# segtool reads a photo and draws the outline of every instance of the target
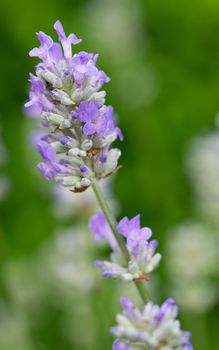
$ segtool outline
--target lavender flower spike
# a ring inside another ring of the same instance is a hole
[[[104,239],[108,241],[113,250],[111,257],[111,261],[98,261],[95,265],[103,270],[103,276],[106,277],[118,278],[126,281],[139,280],[149,280],[150,274],[158,265],[161,259],[161,255],[158,253],[154,254],[158,243],[156,240],[148,241],[152,233],[149,228],[140,228],[140,216],[138,215],[129,221],[127,218],[122,219],[118,225],[118,232],[126,237],[126,247],[129,253],[129,260],[128,264],[124,260],[118,247],[110,227],[109,226],[103,213],[99,213],[96,215],[91,217],[89,223],[89,227],[94,236],[97,241]]]
[[[176,318],[178,314],[178,308],[173,299],[167,299],[160,307],[152,302],[148,302],[144,307],[142,312],[136,308],[128,298],[124,297],[121,300],[121,304],[123,308],[123,313],[116,316],[117,326],[111,329],[111,333],[118,339],[114,342],[113,350],[129,350],[135,349],[136,344],[138,349],[143,349],[147,348],[157,350],[193,350],[192,346],[189,340],[191,335],[187,332],[182,331],[180,327],[180,322]]]
[[[41,61],[36,67],[36,75],[30,74],[31,90],[29,96],[29,101],[24,105],[28,110],[38,114],[40,122],[46,130],[45,144],[38,147],[43,160],[38,166],[47,180],[53,179],[75,192],[81,192],[98,180],[115,172],[118,167],[118,160],[121,154],[120,150],[110,148],[113,141],[118,137],[122,140],[122,133],[115,123],[113,108],[105,105],[105,91],[99,89],[110,80],[105,73],[97,68],[96,64],[98,56],[90,53],[82,52],[72,55],[72,46],[82,41],[73,34],[66,36],[61,22],[57,21],[54,26],[61,45],[43,32],[36,33],[41,45],[31,50],[29,55],[39,57]]]

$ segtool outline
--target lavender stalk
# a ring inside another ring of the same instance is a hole
[[[117,171],[121,150],[110,147],[117,138],[124,140],[121,131],[116,125],[113,108],[105,105],[105,91],[100,91],[103,84],[110,80],[105,73],[97,68],[96,64],[98,55],[82,52],[72,55],[72,46],[82,41],[73,34],[66,36],[60,20],[54,26],[61,44],[54,42],[52,38],[42,32],[37,33],[40,44],[40,48],[35,48],[30,51],[30,56],[37,56],[43,61],[36,66],[36,76],[30,74],[31,89],[26,107],[40,116],[42,126],[47,129],[47,134],[42,137],[38,149],[43,159],[37,166],[48,181],[53,179],[73,192],[84,192],[89,186],[93,189],[102,211],[91,217],[89,221],[89,227],[96,241],[106,240],[113,250],[108,261],[96,261],[96,266],[101,269],[104,277],[115,278],[134,283],[145,305],[142,313],[126,298],[122,298],[123,314],[117,316],[117,326],[112,329],[112,334],[117,338],[113,345],[113,350],[133,350],[140,349],[167,350],[192,350],[192,346],[189,341],[190,334],[181,330],[179,321],[175,319],[178,313],[178,309],[173,300],[168,298],[160,307],[151,302],[144,283],[149,280],[151,274],[158,266],[162,255],[156,252],[158,241],[150,239],[152,235],[151,228],[141,226],[139,214],[132,218],[125,217],[117,223],[114,217],[111,213],[98,185],[98,181]]]
[[[119,234],[116,229],[117,223],[110,210],[99,186],[97,182],[92,185],[92,187],[96,197],[99,204],[114,235],[123,254],[127,264],[128,264],[129,260],[130,260],[129,253],[127,249],[123,238]],[[144,282],[135,280],[137,281],[134,281],[136,287],[144,303],[151,299],[147,290],[144,284]]]

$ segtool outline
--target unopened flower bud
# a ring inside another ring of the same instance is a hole
[[[68,154],[71,156],[77,156],[86,157],[86,152],[82,150],[81,150],[78,148],[73,148],[69,150]]]
[[[42,113],[41,114],[41,118],[43,121],[47,121],[53,124],[54,125],[60,126],[60,124],[64,121],[64,117],[58,114],[50,112],[44,112]]]
[[[67,93],[61,90],[55,89],[53,91],[52,89],[51,95],[53,99],[58,101],[62,104],[66,106],[69,106],[74,104],[74,103],[70,98]]]
[[[56,88],[60,88],[62,87],[62,83],[61,79],[60,79],[53,73],[50,70],[46,69],[38,68],[37,70],[37,74],[38,76],[43,78],[43,79],[51,84],[52,84],[52,86]]]
[[[64,119],[62,123],[60,125],[61,130],[62,129],[66,129],[71,127],[72,124],[71,123],[68,119]]]
[[[87,151],[91,149],[93,145],[93,144],[92,140],[88,139],[86,139],[82,142],[81,147],[84,151]]]
[[[91,183],[91,181],[87,178],[82,178],[81,182],[81,186],[87,188],[85,187],[89,187]]]
[[[66,176],[62,178],[60,182],[61,182],[63,186],[72,187],[76,185],[76,182],[77,184],[79,179],[81,179],[77,176]]]

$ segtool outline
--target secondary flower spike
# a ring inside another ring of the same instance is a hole
[[[193,348],[190,342],[190,333],[181,330],[180,323],[176,318],[178,314],[178,308],[173,299],[169,298],[159,307],[159,306],[150,301],[144,307],[143,311],[141,311],[133,305],[131,301],[125,297],[121,297],[121,304],[123,308],[123,313],[116,316],[117,326],[111,329],[111,333],[117,338],[113,345],[113,350],[132,350],[136,349],[169,350],[192,350]]]
[[[103,213],[99,212],[99,213],[91,217],[89,221],[89,228],[97,241],[105,239],[109,244],[113,250],[111,257],[111,261],[96,261],[96,266],[103,270],[103,276],[117,278],[128,281],[137,280],[148,280],[152,271],[157,267],[161,259],[161,255],[155,252],[158,242],[155,240],[148,241],[152,234],[151,230],[148,228],[140,228],[140,216],[138,215],[130,220],[126,217],[121,220],[117,226],[118,232],[124,236],[126,240],[126,246],[129,253],[130,259],[127,265],[122,256],[119,248],[114,238],[111,230]]]
[[[110,149],[112,142],[118,137],[124,139],[120,130],[116,125],[113,108],[105,105],[105,91],[101,90],[103,84],[110,80],[105,73],[97,68],[96,63],[98,58],[97,54],[88,53],[83,51],[72,55],[72,45],[78,45],[81,40],[77,38],[75,34],[66,35],[61,22],[57,21],[54,26],[60,43],[54,42],[52,38],[43,32],[38,32],[37,36],[40,42],[40,46],[31,50],[29,56],[38,57],[41,61],[36,67],[36,75],[30,74],[31,89],[29,95],[29,100],[25,105],[28,111],[38,116],[42,125],[46,130],[46,134],[41,139],[37,147],[44,161],[37,166],[47,180],[54,179],[74,192],[82,192],[98,179],[104,178],[117,170],[119,157],[121,153],[119,149]]]

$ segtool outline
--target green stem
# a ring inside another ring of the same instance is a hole
[[[129,259],[130,261],[129,253],[126,247],[125,242],[123,238],[118,232],[116,228],[117,224],[117,222],[114,216],[111,212],[106,201],[100,188],[97,182],[95,182],[92,186],[94,192],[96,196],[98,202],[103,212],[110,227],[119,246],[126,262],[128,265]],[[150,298],[144,283],[143,281],[134,281],[136,287],[144,303],[151,299]]]

